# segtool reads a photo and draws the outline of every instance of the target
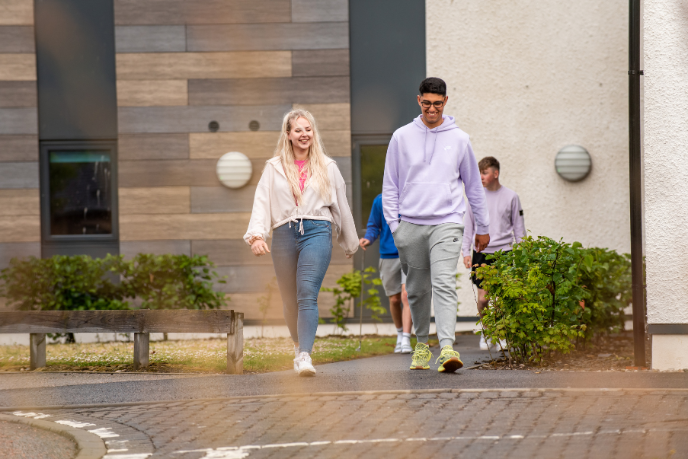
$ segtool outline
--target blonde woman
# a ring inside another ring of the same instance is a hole
[[[318,325],[318,294],[331,259],[333,230],[338,233],[337,240],[349,259],[358,249],[358,239],[352,215],[347,201],[345,183],[335,162],[327,156],[312,115],[306,110],[293,110],[285,115],[280,136],[274,157],[267,162],[256,191],[249,227],[244,239],[257,257],[271,252],[276,275],[283,303],[284,314],[295,348],[294,370],[301,376],[314,376],[316,371],[310,358]],[[272,253],[266,242],[273,229]]]

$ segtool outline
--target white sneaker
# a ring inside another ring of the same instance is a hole
[[[402,345],[402,344],[401,340],[398,339],[396,343],[395,350],[394,348],[394,353],[401,353]]]
[[[294,370],[297,374],[298,372],[298,368],[297,361],[299,354],[299,348],[296,346],[294,346],[295,359],[294,360]]]
[[[413,348],[411,347],[410,342],[402,342],[401,347],[400,353],[405,354],[409,354],[413,352]]]
[[[301,352],[298,357],[294,361],[295,369],[299,376],[315,376],[316,371],[312,364],[312,360],[310,356],[307,352]]]
[[[485,351],[489,350],[488,345],[483,334],[481,334],[480,339],[480,344],[479,342],[480,349]]]

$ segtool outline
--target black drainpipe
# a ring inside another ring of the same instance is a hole
[[[640,78],[644,71],[640,69],[640,24],[641,0],[629,0],[630,11],[629,32],[629,135],[630,146],[629,155],[630,171],[630,212],[631,236],[632,291],[634,348],[635,366],[642,367],[646,366],[645,345],[645,299],[642,222],[642,199],[641,134],[640,89]]]

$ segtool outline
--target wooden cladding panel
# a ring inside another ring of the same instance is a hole
[[[37,108],[33,107],[31,108],[0,108],[0,135],[27,134],[38,134]]]
[[[36,216],[40,215],[39,197],[39,193],[38,189],[0,189],[0,216],[24,216],[29,215]]]
[[[14,26],[29,25],[33,25],[34,20],[33,7],[33,0],[0,0],[0,25],[9,25]]]
[[[251,251],[250,248],[243,239],[227,239],[225,240],[197,240],[191,241],[191,249],[193,255],[208,255],[211,260],[218,266],[247,265],[272,265],[271,253],[257,258]],[[331,265],[346,265],[350,267],[352,263],[352,259],[347,259],[343,251],[336,241],[336,234],[333,234],[333,247]],[[273,239],[270,238],[267,242],[271,247]]]
[[[207,133],[193,133],[189,134],[190,158],[199,158],[218,159],[224,154],[231,151],[241,152],[250,158],[267,158],[271,157],[275,149],[279,135],[279,131],[262,131],[252,132],[229,132]]]
[[[211,239],[236,239],[242,237],[246,231],[250,217],[250,213],[229,213],[225,214],[182,214],[160,215],[120,215],[120,239],[124,241],[145,240]]]
[[[348,16],[349,0],[292,0],[292,22],[296,23],[309,22],[346,22],[349,20]]]
[[[147,133],[181,133],[208,132],[209,121],[218,121],[220,132],[237,131],[249,131],[249,123],[254,120],[259,122],[261,130],[273,131],[280,130],[283,116],[291,109],[291,105],[276,105],[272,106],[195,106],[159,107],[121,107],[118,111],[119,132],[128,134]]]
[[[36,135],[0,135],[0,162],[34,162],[38,161],[38,139]]]
[[[38,162],[5,162],[0,165],[0,189],[23,189],[21,188],[35,189],[39,188],[39,175]]]
[[[350,99],[350,82],[348,77],[292,77],[294,78],[234,79],[193,79],[189,81],[189,105],[210,105],[214,104],[238,106],[245,105],[271,105],[301,103],[347,103]]]
[[[0,26],[0,53],[34,53],[35,51],[34,28],[29,26]],[[0,15],[2,15],[1,10]]]
[[[120,161],[139,160],[189,159],[189,134],[134,134],[132,135],[120,135],[118,141],[118,156]],[[2,137],[0,137],[0,149],[2,144]]]
[[[113,332],[142,333],[173,332],[188,333],[233,333],[236,316],[233,310],[135,310],[133,311],[30,311],[4,312],[0,313],[0,333],[56,333],[65,332],[88,333]]]
[[[13,258],[18,258],[22,259],[33,256],[33,257],[40,258],[41,254],[40,242],[14,242],[4,243],[0,242],[0,269],[3,269],[9,266],[10,260]]]
[[[189,187],[164,187],[142,188],[127,188],[123,187],[119,189],[119,215],[150,214],[173,214],[177,213],[186,214],[190,213],[190,191]]]
[[[37,215],[14,215],[12,216],[0,216],[0,242],[36,242],[40,241],[40,217]]]
[[[218,186],[220,183],[216,175],[216,160],[141,160],[139,161],[120,161],[118,177],[120,188],[180,186]]]
[[[115,26],[115,48],[117,53],[140,53],[163,52],[182,52],[186,51],[186,34],[184,25],[155,25],[151,26]]]
[[[162,241],[120,241],[120,253],[126,259],[130,259],[140,253],[159,255],[167,254],[180,255],[191,255],[191,240],[164,240]]]
[[[292,51],[292,73],[294,77],[329,76],[349,76],[350,72],[349,53],[349,49],[330,49],[326,50]]]
[[[36,81],[0,81],[0,107],[6,108],[27,107],[37,107],[37,98]]]
[[[256,189],[256,186],[245,186],[239,189],[230,189],[223,186],[215,187],[191,187],[191,213],[214,213],[237,212],[251,212]],[[254,171],[254,174],[260,175],[260,171]]]
[[[117,100],[118,106],[184,106],[188,104],[187,84],[187,80],[119,80],[117,83]]]
[[[293,107],[307,110],[312,113],[316,120],[319,130],[350,130],[350,102],[345,103],[325,104],[313,104],[295,103]],[[348,156],[351,153],[349,149]]]
[[[248,52],[206,52],[164,53],[119,53],[116,57],[118,79],[123,80],[139,79],[144,80],[159,80],[205,78],[256,78],[291,77],[291,51],[250,51]],[[3,57],[9,55],[0,55],[0,64]]]
[[[276,24],[247,24],[225,25],[193,25],[187,26],[187,50],[194,52],[229,51],[243,51],[325,49],[335,49],[348,48],[349,44],[348,29],[348,23],[326,23],[294,24],[289,22]]]
[[[290,0],[263,0],[257,1],[235,0],[129,0],[114,0],[116,25],[155,24],[218,24],[241,23],[267,23],[288,21],[291,15],[291,5]]]
[[[0,81],[36,81],[36,59],[35,54],[21,53],[2,53],[0,56]]]

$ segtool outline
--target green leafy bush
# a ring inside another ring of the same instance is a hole
[[[212,269],[213,265],[206,256],[166,255],[157,256],[146,254],[140,254],[128,262],[121,256],[108,256],[101,259],[94,259],[88,256],[54,256],[48,259],[12,259],[9,267],[0,272],[0,295],[6,297],[9,305],[22,310],[97,310],[130,309],[130,301],[139,298],[142,308],[157,309],[181,308],[188,309],[209,309],[218,308],[226,304],[224,293],[214,291],[213,281],[224,283]]]
[[[374,320],[381,321],[380,315],[386,312],[385,308],[381,304],[378,290],[376,287],[381,285],[382,281],[377,277],[372,276],[377,272],[373,267],[369,267],[364,270],[362,275],[360,270],[355,270],[351,273],[344,274],[341,278],[336,281],[339,287],[330,288],[322,287],[321,291],[328,292],[332,292],[335,298],[335,304],[330,310],[332,317],[332,323],[336,324],[339,329],[343,331],[347,331],[346,320],[348,316],[354,299],[360,297],[362,285],[371,286],[366,290],[367,296],[363,301],[363,306],[370,310]]]
[[[540,361],[545,352],[554,351],[567,353],[579,342],[590,338],[596,333],[608,333],[623,328],[623,309],[630,303],[631,293],[629,257],[607,249],[594,248],[586,249],[578,242],[570,244],[544,237],[527,237],[509,252],[499,252],[487,257],[495,260],[494,265],[477,268],[477,276],[482,279],[490,304],[484,311],[482,322],[485,335],[493,339],[505,340],[513,358],[522,361]]]

